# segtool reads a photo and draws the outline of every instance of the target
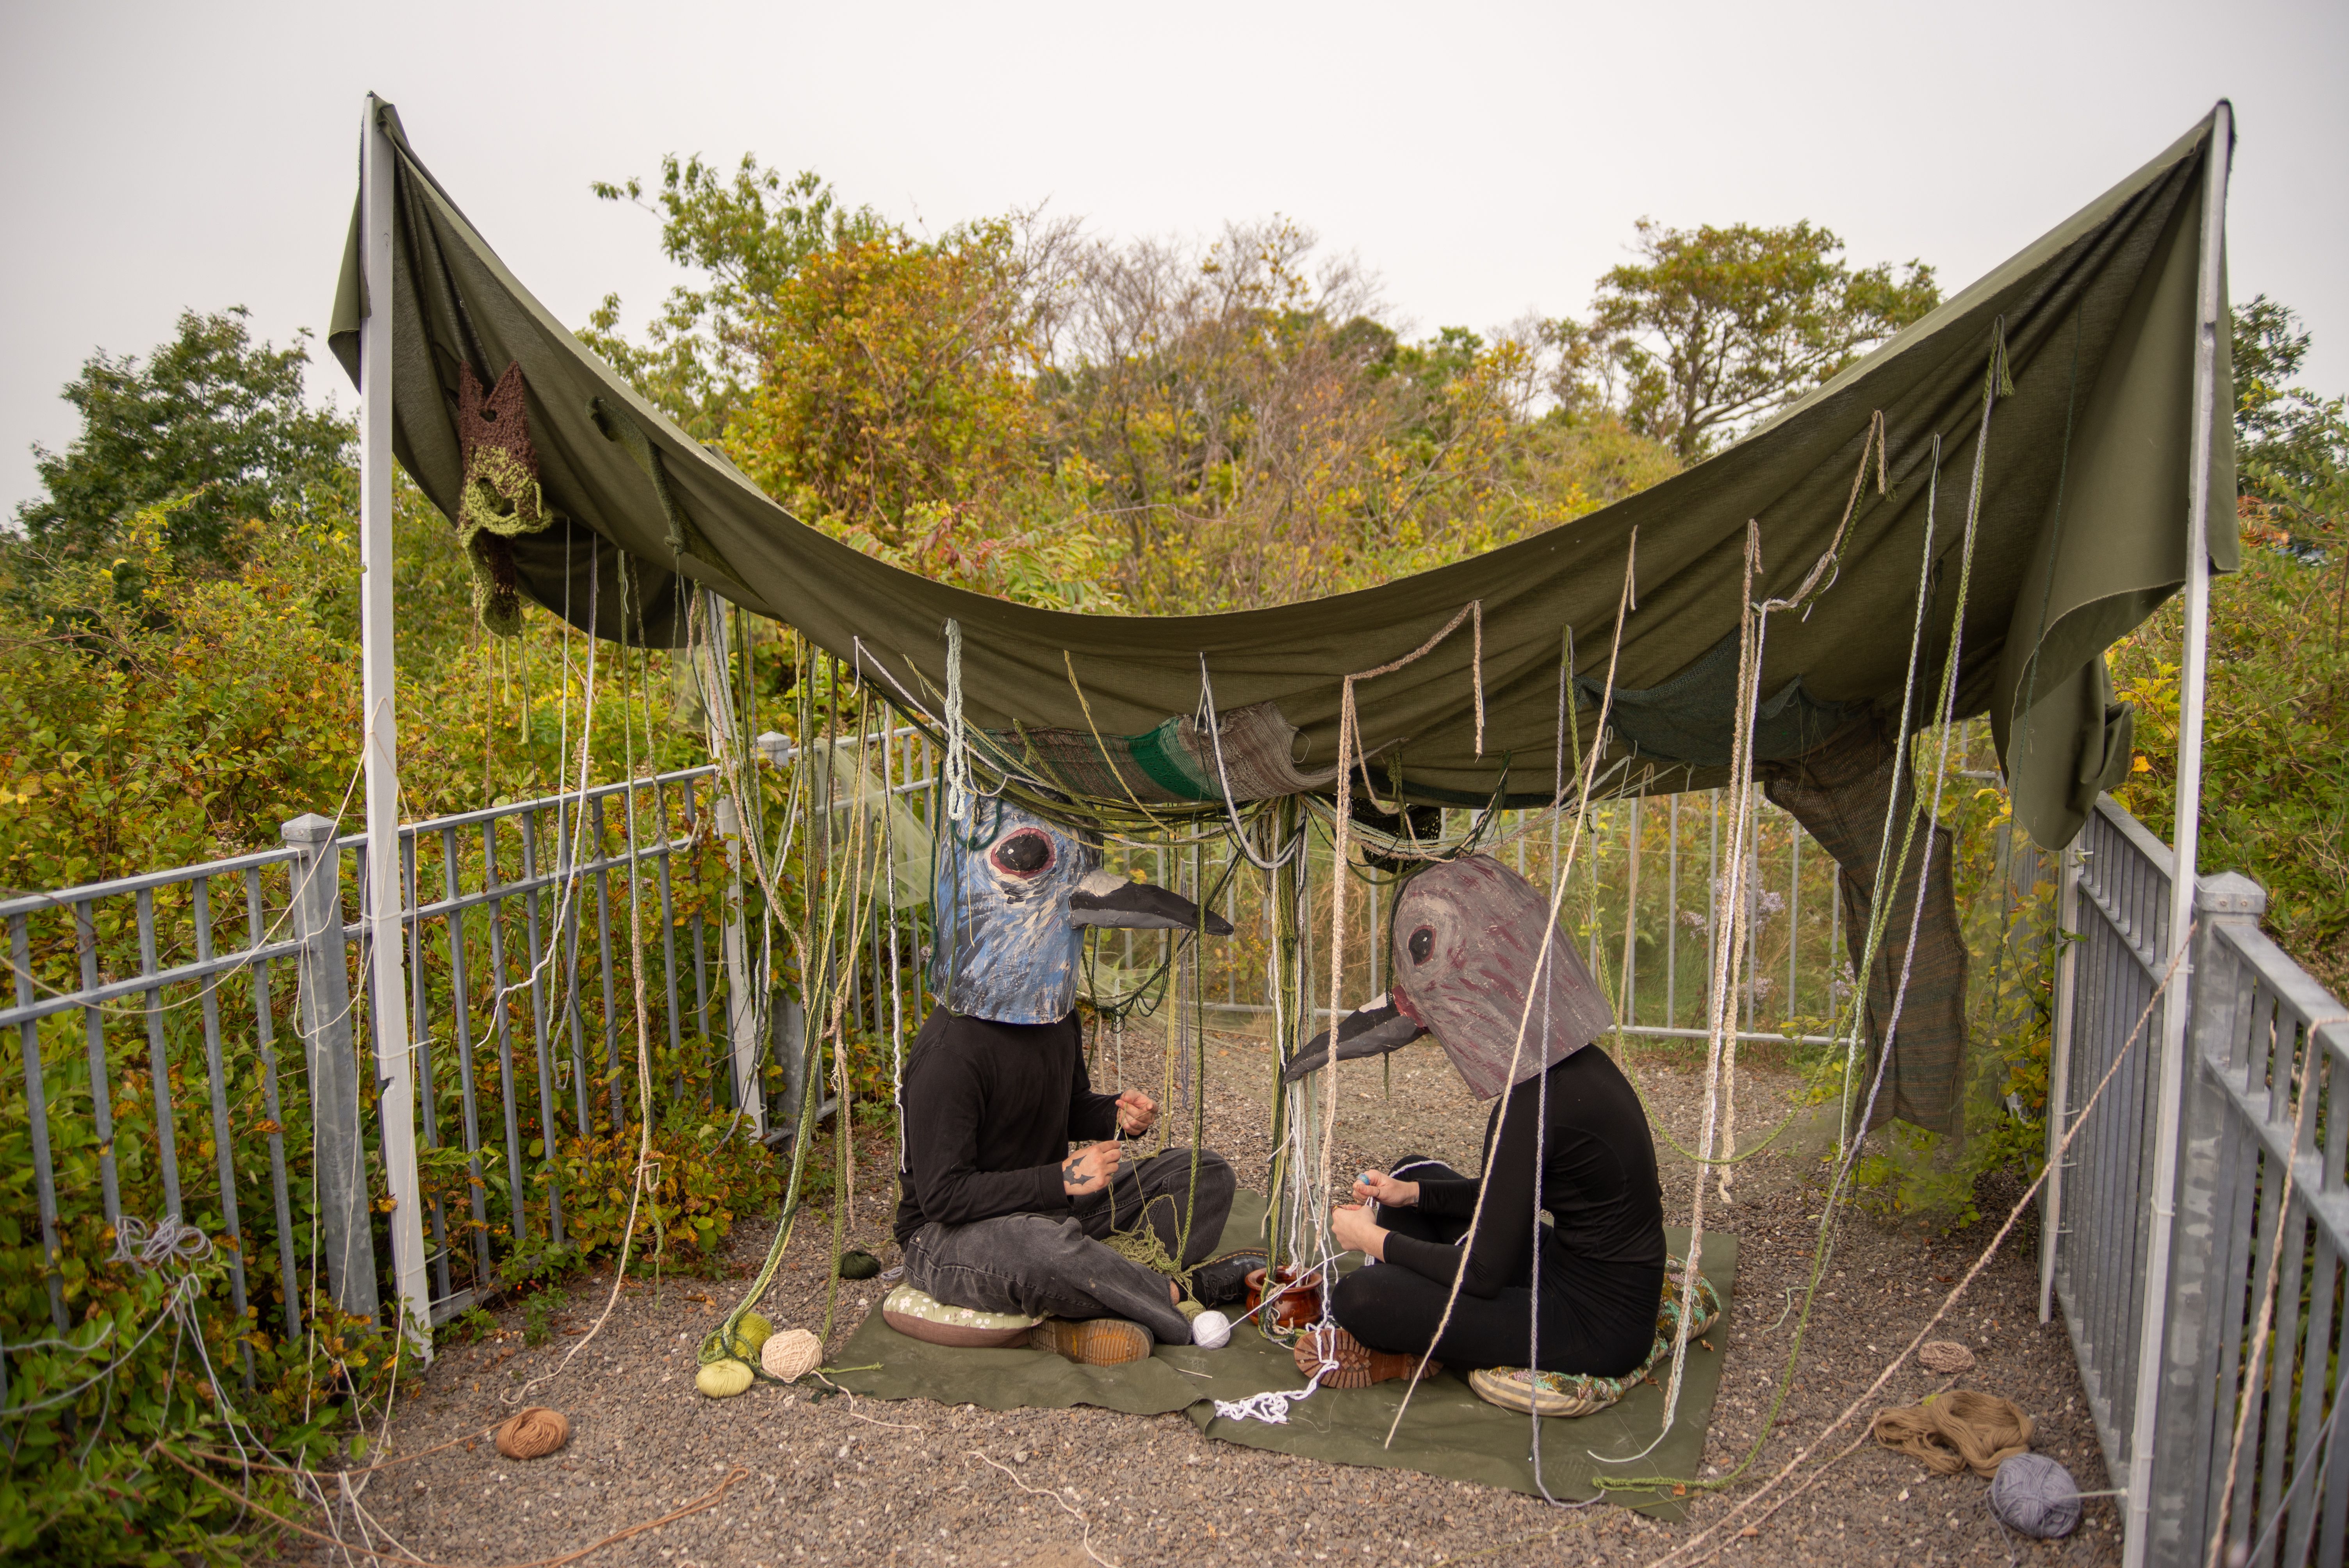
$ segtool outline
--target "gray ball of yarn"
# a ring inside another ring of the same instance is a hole
[[[2000,1465],[1989,1491],[1989,1506],[2000,1521],[2019,1533],[2043,1540],[2064,1537],[2077,1528],[2083,1514],[2076,1482],[2063,1464],[2038,1453],[2023,1453],[2008,1459]]]

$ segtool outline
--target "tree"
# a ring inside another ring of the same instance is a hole
[[[1667,443],[1683,463],[1702,457],[1759,418],[1832,377],[1870,348],[1932,309],[1940,299],[1932,268],[1912,259],[1897,278],[1889,263],[1854,272],[1842,260],[1843,243],[1833,232],[1803,221],[1778,229],[1742,224],[1679,231],[1643,218],[1638,223],[1638,262],[1616,267],[1600,278],[1590,320],[1552,323],[1549,339],[1563,353],[1555,391],[1568,409],[1614,407],[1631,430]]]
[[[608,293],[578,336],[698,440],[717,440],[758,380],[773,346],[767,306],[809,259],[840,245],[877,238],[888,229],[868,208],[844,209],[829,184],[809,170],[787,180],[746,153],[730,181],[697,156],[681,160],[674,153],[663,156],[659,191],[649,202],[640,180],[591,184],[599,200],[633,202],[662,219],[660,247],[667,260],[704,273],[707,284],[673,288],[640,346],[619,335],[620,296]]]
[[[19,504],[16,518],[32,544],[49,555],[92,555],[109,547],[129,518],[140,510],[189,497],[170,510],[165,545],[180,559],[224,565],[235,556],[241,526],[278,516],[299,522],[316,516],[330,493],[347,484],[354,426],[331,411],[309,407],[303,397],[307,333],[284,350],[251,341],[243,306],[213,315],[181,314],[176,339],[156,349],[142,366],[136,356],[94,353],[60,395],[81,415],[82,429],[61,454],[36,445],[36,469],[46,494]]]
[[[2239,489],[2262,504],[2283,511],[2286,521],[2305,531],[2329,513],[2336,519],[2349,506],[2344,478],[2349,478],[2349,425],[2343,398],[2323,399],[2305,388],[2286,386],[2298,373],[2312,343],[2293,311],[2261,294],[2232,311],[2232,367],[2236,396]]]
[[[744,395],[723,445],[730,457],[764,489],[806,517],[862,525],[894,551],[953,511],[994,523],[1006,499],[1037,469],[1041,421],[1032,387],[1040,356],[1017,236],[1010,222],[999,221],[956,231],[932,245],[895,234],[850,241],[806,260],[756,304],[763,355],[757,388]]]

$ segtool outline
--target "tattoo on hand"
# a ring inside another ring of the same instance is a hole
[[[1081,1188],[1089,1179],[1079,1175],[1079,1170],[1082,1158],[1081,1154],[1071,1159],[1061,1167],[1064,1183],[1072,1188]]]

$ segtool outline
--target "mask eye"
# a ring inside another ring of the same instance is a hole
[[[994,846],[988,857],[996,871],[1025,880],[1035,877],[1050,869],[1055,859],[1052,842],[1046,833],[1032,828],[1025,828],[1012,833]]]
[[[1433,934],[1431,927],[1422,926],[1413,933],[1408,942],[1408,951],[1414,965],[1423,964],[1431,954],[1433,942]]]

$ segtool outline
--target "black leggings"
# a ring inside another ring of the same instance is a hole
[[[1644,1362],[1651,1347],[1663,1271],[1595,1264],[1571,1258],[1549,1241],[1545,1225],[1539,1353],[1542,1370],[1617,1377]],[[1340,1326],[1373,1349],[1416,1355],[1428,1349],[1451,1289],[1400,1264],[1374,1262],[1344,1276],[1332,1290],[1331,1309]],[[1436,1360],[1456,1369],[1530,1365],[1532,1346],[1532,1274],[1529,1266],[1490,1298],[1461,1292],[1434,1351]],[[1415,1208],[1378,1205],[1374,1217],[1390,1231],[1447,1245],[1459,1244],[1468,1227],[1467,1219],[1429,1216]],[[1437,1180],[1456,1179],[1458,1173],[1436,1162],[1410,1162],[1413,1174]]]

